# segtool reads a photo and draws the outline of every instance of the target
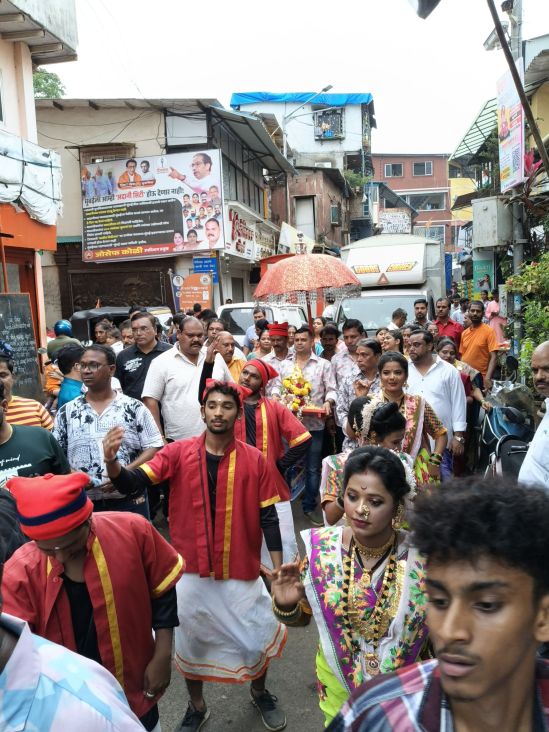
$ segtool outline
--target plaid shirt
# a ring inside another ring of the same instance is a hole
[[[326,732],[454,732],[453,718],[449,703],[442,689],[436,659],[407,666],[394,673],[381,675],[357,689],[328,727]],[[535,677],[537,690],[535,701],[533,732],[546,732],[549,728],[549,661],[537,660]]]

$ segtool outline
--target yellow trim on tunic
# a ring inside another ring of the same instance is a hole
[[[311,436],[310,432],[307,431],[291,440],[288,444],[290,448],[291,448],[297,445],[310,438]]]
[[[152,590],[153,597],[157,597],[161,595],[164,591],[174,579],[177,575],[182,567],[184,567],[184,561],[181,555],[178,554],[178,558],[176,564],[169,574],[165,578],[157,587]]]
[[[46,566],[46,571],[48,578],[52,570],[52,566],[50,558],[48,556]]]
[[[265,458],[267,458],[268,446],[268,426],[266,410],[264,401],[261,405],[262,433],[262,453]]]
[[[157,483],[161,482],[154,472],[146,462],[139,466],[139,467],[145,474],[153,484],[157,484]]]
[[[280,501],[280,497],[278,495],[262,502],[260,502],[260,508],[264,508],[272,505]]]
[[[227,483],[225,512],[224,537],[223,558],[223,579],[229,579],[229,570],[230,552],[231,538],[232,518],[234,494],[234,485],[236,462],[236,451],[235,448],[230,454]]]
[[[109,627],[109,631],[113,650],[115,670],[114,675],[122,687],[124,687],[123,654],[122,655],[121,641],[113,590],[112,584],[106,561],[101,546],[97,537],[95,537],[92,544],[92,550],[99,574],[106,605],[106,609]]]

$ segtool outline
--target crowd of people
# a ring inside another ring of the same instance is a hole
[[[58,322],[49,345],[48,407],[17,395],[17,367],[9,344],[0,342],[0,551],[3,609],[0,619],[0,678],[5,689],[0,706],[9,729],[25,729],[24,718],[41,730],[62,729],[73,717],[89,730],[160,730],[158,701],[170,682],[172,659],[185,680],[190,698],[177,732],[198,732],[210,717],[204,682],[250,683],[250,699],[268,730],[280,730],[288,725],[282,702],[267,688],[268,664],[282,653],[291,627],[316,623],[320,640],[315,664],[320,707],[330,731],[545,729],[549,672],[539,650],[549,639],[549,548],[545,540],[549,496],[533,485],[549,473],[543,420],[527,457],[523,483],[491,482],[470,474],[465,447],[474,409],[490,407],[486,397],[495,372],[498,341],[481,299],[468,304],[464,328],[447,298],[439,298],[433,323],[425,300],[416,301],[413,321],[399,308],[372,338],[355,318],[336,326],[330,311],[292,331],[287,323],[269,322],[260,305],[241,345],[211,310],[176,314],[167,335],[149,312],[136,307],[118,328],[106,320],[96,323],[94,344],[80,345],[66,320]],[[549,398],[549,342],[534,351],[532,366],[537,392]],[[302,517],[312,527],[302,532],[304,551],[300,559],[294,520],[300,491]],[[169,542],[151,522],[161,506],[168,520]]]

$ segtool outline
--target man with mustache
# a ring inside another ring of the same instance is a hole
[[[536,732],[546,730],[549,720],[549,663],[537,657],[540,645],[549,641],[549,546],[546,535],[549,518],[549,497],[543,488],[524,486],[511,481],[472,478],[447,481],[430,494],[424,494],[415,501],[412,522],[415,546],[426,557],[427,621],[436,659],[409,666],[395,673],[380,676],[357,690],[328,728],[332,732],[412,732],[465,731]]]

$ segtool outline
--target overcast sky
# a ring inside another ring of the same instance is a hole
[[[374,98],[378,129],[373,134],[373,152],[453,152],[485,101],[495,95],[496,80],[507,68],[501,51],[486,52],[482,44],[494,27],[485,0],[443,0],[427,21],[417,18],[407,0],[281,0],[264,4],[249,0],[190,2],[183,0],[77,0],[79,31],[78,61],[48,67],[61,76],[68,97],[216,98],[227,107],[233,91],[315,92],[332,83],[332,92],[370,92]],[[549,33],[548,0],[523,0],[523,39]]]

